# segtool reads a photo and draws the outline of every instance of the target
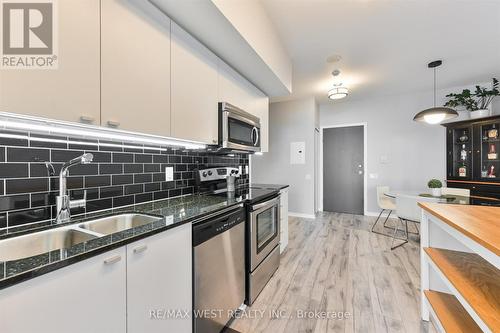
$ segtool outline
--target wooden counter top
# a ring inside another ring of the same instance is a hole
[[[418,205],[431,214],[475,241],[491,251],[497,255],[500,255],[500,207],[461,205],[444,204],[423,202]]]

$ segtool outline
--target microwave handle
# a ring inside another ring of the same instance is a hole
[[[254,146],[258,146],[257,145],[259,141],[259,135],[257,127],[253,127],[252,132],[253,141]]]

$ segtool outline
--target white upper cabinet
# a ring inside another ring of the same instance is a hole
[[[253,114],[256,104],[256,100],[253,92],[255,88],[251,84],[232,68],[221,60],[219,60],[219,100],[222,102],[227,102],[245,111]]]
[[[261,152],[269,152],[269,98],[261,92],[257,90],[256,97],[256,101],[254,114],[260,118],[261,126]]]
[[[100,71],[100,32],[99,0],[73,0],[69,1],[58,1],[56,18],[58,23],[56,37],[58,42],[58,69],[1,69],[0,74],[0,111],[32,115],[55,119],[77,122],[83,117],[95,124],[99,123],[100,101],[99,81]]]
[[[268,152],[268,118],[269,102],[268,97],[228,65],[221,60],[219,60],[219,100],[223,102],[227,102],[247,112],[259,117],[261,125],[261,152]]]
[[[102,126],[116,127],[122,129],[165,136],[170,136],[170,19],[148,1],[105,0],[101,2],[102,8],[102,23],[101,30],[102,46],[101,55],[102,67],[101,72],[102,82],[101,91],[102,97],[101,112]]]
[[[68,333],[111,332],[126,332],[126,254],[125,247],[121,247],[46,274],[4,289],[0,291],[0,310],[2,321],[1,333]],[[29,314],[29,318],[22,314]]]
[[[218,58],[209,50],[175,23],[172,21],[171,38],[171,121],[172,137],[191,140],[213,144],[218,142],[218,77],[217,64]]]

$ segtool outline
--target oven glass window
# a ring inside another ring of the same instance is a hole
[[[264,248],[278,233],[277,226],[277,208],[278,207],[274,206],[260,213],[256,216],[257,252]]]
[[[246,123],[233,118],[228,118],[229,130],[229,141],[240,144],[247,145],[253,145],[253,126]]]

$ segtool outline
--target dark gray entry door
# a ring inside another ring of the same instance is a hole
[[[323,136],[323,210],[330,212],[338,212],[364,215],[364,133],[363,126],[353,126],[351,127],[344,127],[324,129]]]

